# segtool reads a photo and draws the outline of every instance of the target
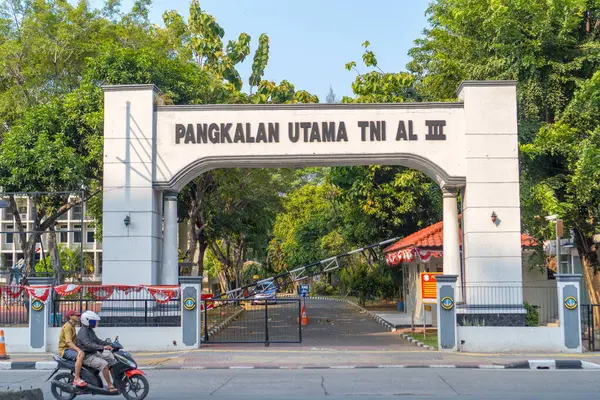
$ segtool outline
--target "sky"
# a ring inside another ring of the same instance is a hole
[[[356,79],[356,72],[345,70],[345,63],[355,60],[360,73],[369,71],[362,63],[362,43],[367,39],[371,44],[371,49],[377,57],[379,67],[386,72],[396,72],[404,70],[409,58],[407,54],[415,39],[419,38],[427,24],[425,13],[429,1],[424,0],[201,0],[201,7],[216,18],[225,31],[225,43],[230,39],[235,39],[243,31],[252,36],[251,53],[238,68],[244,82],[244,91],[248,91],[248,78],[251,72],[252,58],[261,33],[267,33],[270,39],[270,57],[263,79],[279,82],[287,78],[298,90],[303,89],[317,95],[323,103],[331,85],[338,98],[352,94],[351,84]],[[150,15],[151,21],[162,25],[162,13],[166,10],[176,10],[187,19],[189,12],[189,0],[154,0]],[[122,0],[122,10],[127,11],[131,8],[132,0]],[[91,3],[99,5],[100,0]]]

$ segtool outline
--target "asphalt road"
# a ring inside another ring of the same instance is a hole
[[[331,399],[372,399],[424,398],[447,399],[461,398],[482,399],[527,399],[562,400],[566,398],[570,400],[597,398],[600,388],[599,372],[583,370],[575,371],[548,370],[544,371],[518,370],[423,369],[313,370],[173,370],[147,371],[151,389],[148,399],[222,399],[245,399],[249,400],[326,398]],[[51,399],[48,382],[43,382],[51,371],[0,371],[0,389],[41,387],[47,399]],[[93,396],[99,400],[110,398]]]
[[[366,349],[388,349],[399,350],[414,349],[414,345],[409,344],[398,335],[385,328],[368,315],[362,314],[352,307],[343,302],[308,299],[306,303],[306,310],[309,321],[308,325],[302,327],[302,342],[298,347],[345,349],[361,348]],[[264,341],[266,329],[265,324],[265,305],[256,305],[247,307],[237,320],[233,321],[224,329],[213,337],[211,342],[228,341],[242,342],[250,340]],[[280,301],[275,304],[269,304],[267,312],[269,337],[272,342],[283,341],[296,341],[298,337],[298,312],[297,303]]]

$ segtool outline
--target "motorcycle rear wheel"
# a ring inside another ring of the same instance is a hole
[[[149,383],[146,377],[142,375],[133,375],[128,379],[125,377],[121,383],[122,386],[121,393],[127,400],[141,400],[145,399],[149,392]]]
[[[76,394],[65,392],[56,384],[57,382],[65,384],[72,384],[74,378],[72,374],[68,373],[60,373],[54,377],[51,383],[51,392],[55,399],[60,400],[71,400],[75,398]]]

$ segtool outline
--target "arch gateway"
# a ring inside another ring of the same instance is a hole
[[[210,169],[241,167],[286,167],[397,164],[420,170],[438,183],[443,191],[443,270],[445,275],[459,275],[458,282],[496,285],[521,284],[521,255],[516,83],[512,81],[465,81],[458,88],[458,103],[251,105],[163,106],[158,101],[159,89],[152,85],[122,85],[105,87],[104,135],[103,284],[178,284],[177,217],[177,193],[193,178]],[[459,240],[457,195],[461,197],[461,239]],[[498,216],[495,224],[491,220],[492,211]],[[464,255],[460,251],[460,240],[464,245]]]

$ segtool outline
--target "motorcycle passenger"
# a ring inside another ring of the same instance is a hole
[[[106,381],[108,390],[112,392],[117,390],[112,383],[110,378],[109,367],[115,364],[116,361],[114,356],[110,351],[112,347],[101,340],[95,334],[94,329],[97,325],[97,321],[100,321],[100,317],[95,313],[91,311],[87,311],[82,314],[81,319],[82,326],[77,335],[77,346],[82,349],[85,354],[83,364],[96,370],[101,371]],[[104,352],[105,349],[110,352]]]
[[[58,352],[59,356],[65,359],[70,360],[75,362],[74,379],[73,384],[79,387],[87,386],[87,383],[81,379],[80,374],[85,355],[83,351],[75,344],[76,340],[76,334],[75,325],[79,322],[81,314],[73,310],[66,311],[66,315],[67,322],[63,326],[60,332],[59,339],[59,350]]]

